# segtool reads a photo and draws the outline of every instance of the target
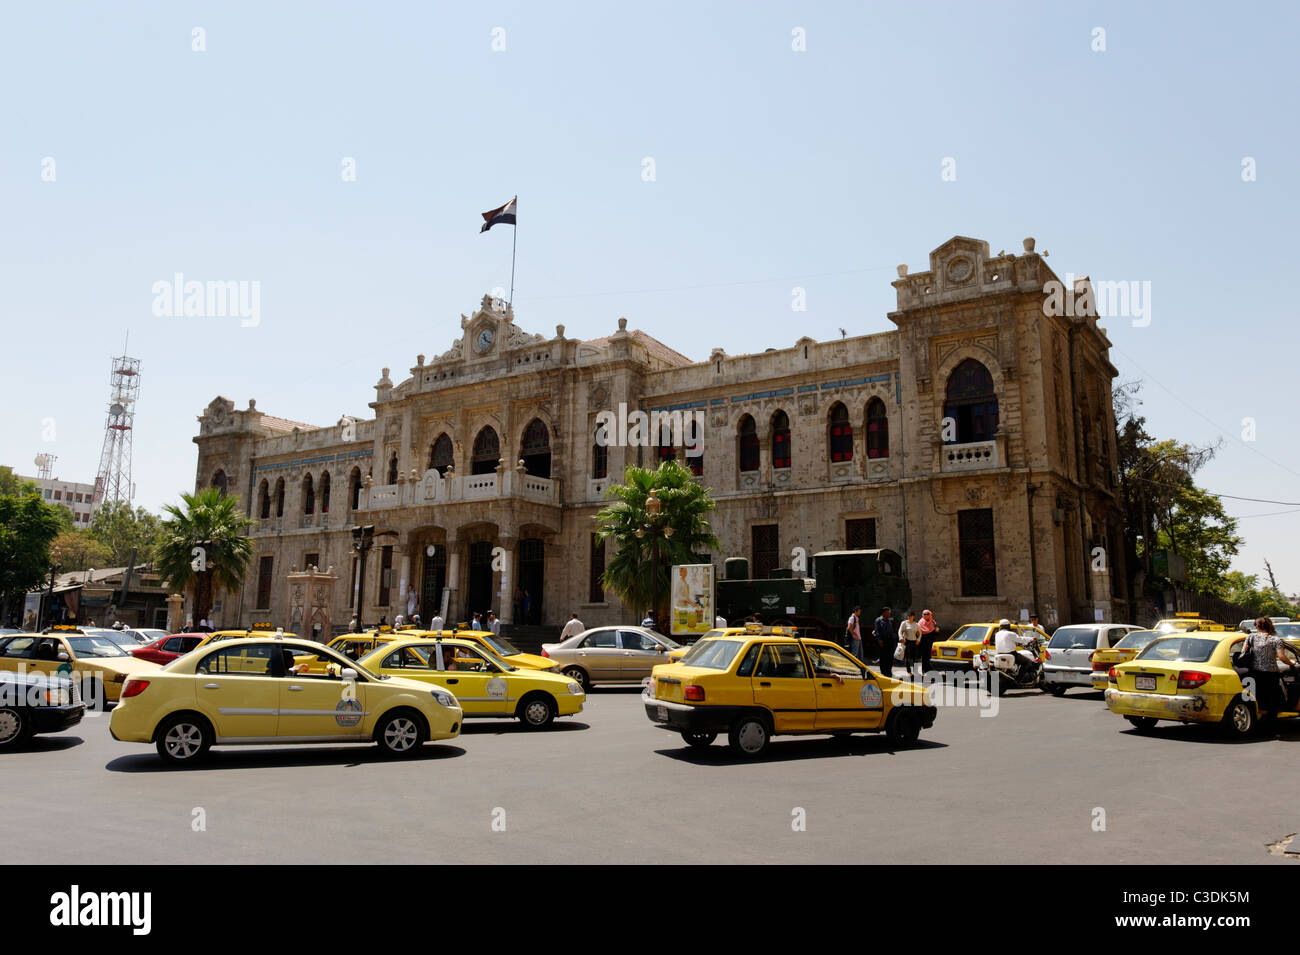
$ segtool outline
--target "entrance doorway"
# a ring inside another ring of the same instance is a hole
[[[515,621],[531,625],[541,624],[544,582],[544,543],[542,539],[530,538],[520,540],[519,573],[520,586],[526,595],[524,602],[526,609],[522,618]]]
[[[430,545],[433,549],[433,555],[429,554],[426,546],[420,590],[420,613],[421,621],[426,627],[441,608],[443,591],[446,584],[446,548],[439,545]]]
[[[466,620],[471,620],[475,612],[482,613],[486,622],[486,612],[492,608],[492,555],[493,545],[491,541],[478,541],[471,544],[469,550],[467,599],[465,615]]]

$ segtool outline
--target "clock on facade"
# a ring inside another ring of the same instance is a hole
[[[477,349],[481,352],[486,352],[491,348],[494,341],[494,331],[490,328],[483,328],[479,333],[476,340]]]

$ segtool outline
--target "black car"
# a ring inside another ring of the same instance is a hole
[[[85,709],[76,684],[61,677],[52,677],[40,672],[0,672],[0,752],[16,748],[38,733],[56,733],[77,725],[82,720]]]

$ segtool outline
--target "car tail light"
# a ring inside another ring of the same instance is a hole
[[[1108,670],[1108,682],[1117,684],[1117,676],[1116,671],[1114,666],[1111,666]]]
[[[550,657],[549,653],[544,646],[541,651],[541,656],[549,659]]]
[[[1203,671],[1196,671],[1180,671],[1177,684],[1179,689],[1193,689],[1198,688],[1205,684],[1211,677],[1210,673]]]
[[[1088,656],[1088,661],[1092,662],[1096,652],[1095,650],[1091,652],[1090,652]]]
[[[1094,662],[1092,665],[1092,669],[1098,672],[1107,671],[1110,669],[1110,665],[1104,662]]]
[[[971,650],[964,649],[960,651],[960,657],[966,659],[972,659],[975,653]]]
[[[1050,659],[1050,651],[1043,649],[1043,659],[1045,660]]]
[[[124,686],[121,693],[121,698],[126,699],[136,696],[143,692],[149,685],[150,681],[146,680],[132,678],[127,681]]]
[[[702,702],[705,698],[704,688],[696,685],[686,685],[684,689],[684,699],[688,701]]]

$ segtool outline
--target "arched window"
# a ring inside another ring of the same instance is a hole
[[[264,479],[259,486],[259,515],[262,520],[267,520],[270,516],[270,498],[268,482]]]
[[[283,517],[285,498],[285,482],[283,478],[278,478],[275,487],[275,508],[276,512],[275,516],[278,518]]]
[[[702,476],[704,467],[703,426],[702,419],[693,413],[684,414],[683,429],[684,458],[686,465],[694,476]]]
[[[387,485],[393,485],[397,483],[398,471],[398,459],[395,452],[391,457],[389,462],[387,476]]]
[[[326,515],[329,511],[331,479],[329,472],[323,472],[320,479],[320,493],[321,513]]]
[[[966,359],[955,368],[948,379],[943,416],[955,421],[955,443],[968,443],[992,440],[998,426],[998,404],[992,377],[984,365],[973,359]],[[946,436],[953,433],[945,428],[942,433]]]
[[[592,478],[598,480],[608,477],[608,443],[610,438],[607,427],[603,425],[597,425],[593,433],[592,458]]]
[[[360,468],[354,467],[351,472],[349,479],[349,488],[350,510],[356,510],[359,506],[359,500],[362,487],[362,480],[359,469]]]
[[[887,458],[889,454],[889,440],[887,411],[884,402],[878,397],[873,399],[867,404],[866,415],[866,445],[868,458]]]
[[[853,432],[847,409],[843,403],[837,402],[831,409],[829,419],[829,449],[831,462],[844,462],[851,461],[853,457]]]
[[[741,420],[739,428],[739,471],[744,472],[752,472],[759,470],[759,442],[754,419],[749,415],[745,415]]]
[[[313,515],[315,508],[315,491],[312,475],[309,473],[304,476],[302,488],[303,511],[304,515]]]
[[[539,418],[533,418],[526,427],[521,438],[520,455],[524,462],[527,474],[549,479],[551,473],[551,457],[548,428]]]
[[[211,482],[211,486],[217,489],[221,497],[227,496],[227,478],[224,470],[218,470],[213,476]]]
[[[441,433],[430,448],[428,467],[437,470],[441,476],[445,476],[448,467],[452,466],[454,459],[453,443],[446,433]]]
[[[782,410],[778,410],[772,418],[772,465],[774,469],[782,469],[791,467],[791,437],[789,420],[787,414]]]
[[[473,447],[471,463],[471,474],[477,475],[494,473],[500,459],[499,437],[491,426],[487,426],[480,430],[475,439]]]

